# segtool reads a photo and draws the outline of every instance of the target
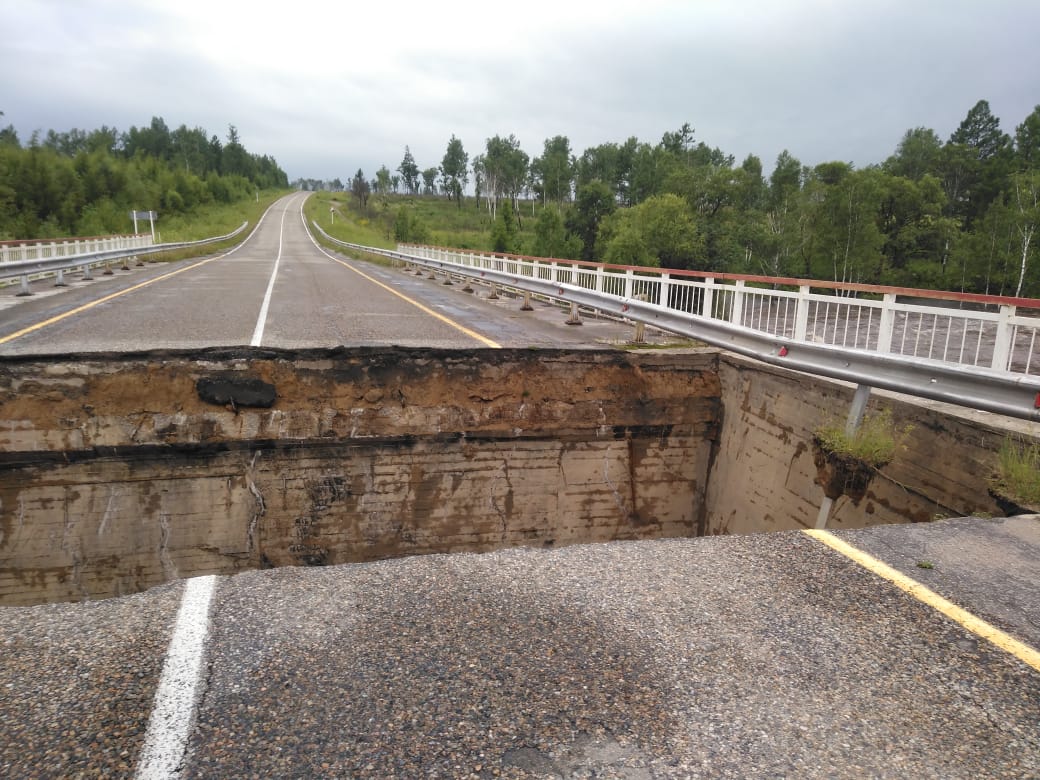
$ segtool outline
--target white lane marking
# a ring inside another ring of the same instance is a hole
[[[272,273],[265,294],[260,312],[251,341],[250,346],[260,346],[262,339],[269,307],[275,282],[277,275],[282,254],[285,215],[289,208],[286,208],[283,212],[280,224],[278,252]]]
[[[181,604],[156,694],[135,776],[139,780],[164,780],[177,777],[183,760],[190,729],[193,723],[197,689],[200,677],[202,659],[208,630],[210,605],[215,588],[216,575],[209,575],[191,579],[186,582]]]

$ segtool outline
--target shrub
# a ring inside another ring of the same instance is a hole
[[[887,465],[894,457],[898,449],[904,447],[903,443],[913,426],[909,424],[898,429],[892,419],[892,415],[889,408],[873,414],[866,415],[861,424],[851,437],[847,435],[844,424],[832,424],[817,430],[814,437],[818,445],[826,452],[844,457],[858,460],[876,469]]]
[[[1027,443],[1015,441],[1009,438],[1004,441],[999,453],[998,474],[993,481],[993,487],[995,491],[1006,496],[1019,504],[1040,507],[1040,442]]]

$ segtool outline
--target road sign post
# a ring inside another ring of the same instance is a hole
[[[155,221],[157,218],[157,212],[153,211],[135,211],[137,210],[129,212],[134,225],[134,233],[137,234],[138,230],[138,219],[148,219],[150,223],[151,234],[153,243],[154,243],[156,238],[155,229]]]

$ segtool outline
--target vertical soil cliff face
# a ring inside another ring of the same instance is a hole
[[[479,350],[466,352],[389,349],[282,351],[255,349],[9,359],[0,363],[0,602],[9,605],[130,593],[179,576],[279,565],[322,565],[417,553],[479,551],[502,547],[693,535],[702,516],[707,473],[722,400],[714,352],[632,354],[618,351]]]
[[[101,597],[137,591],[172,578],[268,566],[332,564],[411,554],[486,550],[517,545],[550,546],[587,542],[812,528],[823,495],[811,439],[818,427],[846,417],[852,388],[709,350],[661,352],[514,350],[439,351],[380,348],[301,351],[246,349],[9,359],[0,361],[0,605]],[[897,424],[914,426],[903,450],[855,496],[838,495],[829,525],[844,528],[980,513],[1001,514],[986,488],[1005,432],[994,415],[966,415],[877,394],[873,401],[891,408]]]

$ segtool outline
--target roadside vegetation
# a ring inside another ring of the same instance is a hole
[[[1017,441],[1009,438],[1003,442],[998,458],[998,473],[992,485],[994,491],[1010,499],[1017,504],[1040,510],[1040,443],[1035,442],[1029,443]]]
[[[154,117],[148,126],[121,132],[105,126],[97,130],[36,133],[23,145],[12,126],[0,129],[0,240],[121,234],[132,232],[131,211],[157,211],[159,216],[156,227],[165,241],[190,240],[228,233],[248,218],[252,224],[275,195],[288,191],[288,178],[272,157],[247,152],[234,126],[229,126],[225,142],[199,128],[179,127],[171,132],[162,118]]]
[[[361,229],[370,228],[382,241],[403,240],[475,249],[668,268],[807,278],[1009,295],[1040,297],[1040,105],[1007,134],[985,100],[979,100],[945,142],[932,128],[915,127],[906,131],[888,160],[859,168],[840,160],[808,166],[784,150],[768,172],[762,160],[751,153],[742,161],[698,139],[689,123],[653,142],[632,137],[622,142],[609,141],[578,152],[564,134],[545,139],[540,154],[530,155],[514,135],[490,137],[472,156],[453,134],[441,160],[416,161],[407,145],[400,163],[382,165],[373,176],[359,169],[348,180],[297,180],[297,188],[334,190]]]
[[[349,193],[318,191],[309,198],[304,210],[308,220],[317,220],[321,227],[332,236],[347,242],[392,248],[399,242],[424,244],[485,251],[492,251],[491,221],[484,212],[475,208],[471,198],[461,210],[452,202],[437,196],[387,195],[369,199],[367,206],[363,207]],[[533,228],[517,229],[517,247],[521,249],[532,242]]]
[[[278,198],[286,194],[285,189],[255,191],[252,197],[247,197],[231,203],[212,204],[206,208],[200,208],[193,213],[172,215],[157,224],[157,230],[163,242],[193,241],[227,234],[238,228],[244,222],[249,222],[248,231],[256,225],[266,209]]]
[[[754,153],[740,160],[698,138],[688,123],[652,142],[632,137],[575,150],[566,134],[544,139],[538,153],[528,153],[515,135],[495,135],[467,151],[463,139],[451,135],[441,159],[417,161],[407,145],[400,163],[384,163],[373,175],[358,169],[345,180],[296,180],[293,187],[329,192],[308,206],[323,227],[345,240],[386,246],[404,242],[642,266],[892,285],[1040,298],[1040,105],[1007,133],[985,100],[979,100],[946,141],[924,126],[908,129],[885,161],[861,167],[837,160],[808,166],[784,150],[769,169]],[[0,240],[129,233],[129,211],[157,211],[164,240],[190,239],[226,232],[237,225],[238,211],[290,186],[286,175],[272,157],[248,152],[232,124],[223,140],[200,128],[169,128],[160,116],[143,127],[38,132],[21,140],[11,125],[0,129]]]
[[[863,420],[852,436],[847,435],[845,424],[836,422],[823,427],[815,432],[814,438],[819,447],[826,453],[831,454],[843,459],[858,461],[876,470],[890,463],[904,443],[913,425],[897,426],[893,421],[891,411],[887,409],[865,415]]]

